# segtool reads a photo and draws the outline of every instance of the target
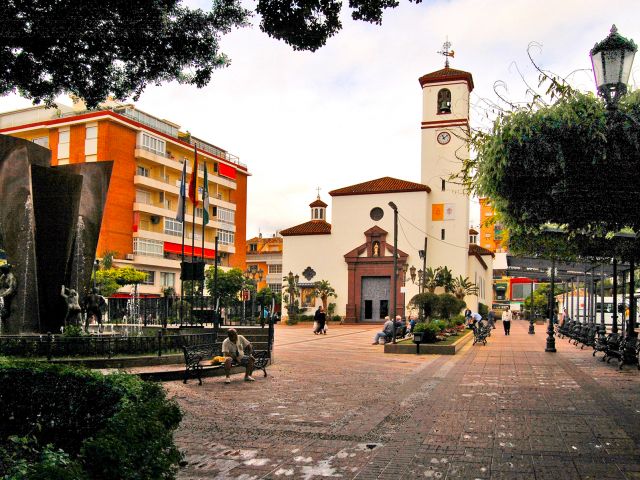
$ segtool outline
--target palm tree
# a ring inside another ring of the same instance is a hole
[[[437,272],[437,285],[444,288],[445,292],[448,293],[452,292],[453,288],[453,276],[451,270],[446,266],[442,267],[438,267]]]
[[[456,298],[463,300],[465,296],[470,295],[478,295],[478,288],[475,284],[470,281],[468,277],[459,276],[459,277],[453,279],[451,283],[452,285],[451,291]]]
[[[438,269],[433,269],[432,267],[428,267],[423,274],[423,285],[426,290],[430,293],[434,293],[438,285]]]
[[[337,295],[334,289],[327,280],[320,280],[314,284],[313,296],[321,299],[325,313],[327,310],[328,297],[332,297],[337,298]]]

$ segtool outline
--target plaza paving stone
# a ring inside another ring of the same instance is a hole
[[[268,378],[258,374],[254,383],[245,383],[239,374],[226,386],[221,378],[206,378],[203,386],[175,382],[165,383],[169,395],[176,398],[186,414],[175,439],[188,464],[178,473],[181,480],[214,479],[428,479],[640,479],[640,372],[628,366],[622,372],[561,339],[556,339],[557,353],[544,353],[546,329],[538,325],[536,335],[527,335],[528,324],[515,321],[510,336],[503,336],[500,323],[485,346],[468,344],[455,356],[384,355],[381,346],[369,345],[377,327],[352,325],[330,326],[327,336],[313,336],[308,325],[276,328],[276,363],[268,369]]]

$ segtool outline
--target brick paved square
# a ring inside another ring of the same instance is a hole
[[[270,375],[249,385],[239,381],[226,386],[217,378],[206,379],[203,386],[173,382],[165,386],[181,405],[186,415],[175,438],[188,464],[178,473],[181,480],[218,479],[390,479],[526,479],[539,480],[640,478],[640,375],[635,369],[621,372],[558,338],[556,354],[544,353],[544,335],[527,336],[527,324],[514,322],[511,336],[492,335],[486,346],[467,346],[455,356],[384,355],[380,347],[369,345],[373,326],[335,326],[327,337],[316,339],[304,328],[278,326],[276,334],[276,363],[270,369]],[[349,351],[349,361],[337,365],[333,359],[340,358]]]

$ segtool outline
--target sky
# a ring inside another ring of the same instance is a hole
[[[424,0],[420,5],[401,0],[398,8],[386,12],[381,26],[352,21],[344,1],[343,30],[317,52],[296,52],[282,42],[271,39],[254,26],[234,31],[222,38],[222,49],[232,60],[231,67],[215,72],[211,83],[203,89],[172,83],[148,87],[136,103],[141,110],[179,124],[181,128],[238,156],[249,168],[247,231],[248,239],[261,233],[265,236],[311,219],[309,205],[316,197],[319,186],[321,198],[330,205],[330,190],[385,176],[420,182],[421,89],[417,78],[444,66],[444,59],[438,53],[447,37],[456,53],[450,67],[472,72],[475,88],[472,94],[472,127],[481,128],[488,125],[486,102],[495,102],[494,84],[502,82],[500,94],[515,102],[525,100],[526,83],[536,88],[538,76],[527,55],[528,48],[539,67],[570,78],[572,85],[584,90],[594,90],[588,50],[607,36],[613,23],[621,34],[640,43],[640,2],[636,0],[613,0],[609,2],[586,0]],[[0,98],[0,112],[30,106],[30,101],[11,95]],[[633,69],[631,84],[640,85],[640,54]],[[186,5],[208,8],[209,0],[186,0]],[[472,222],[479,217],[477,203],[472,203]]]

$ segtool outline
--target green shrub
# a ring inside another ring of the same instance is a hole
[[[423,343],[436,343],[436,335],[440,333],[440,328],[433,322],[429,323],[420,322],[415,325],[413,334],[423,332]]]
[[[461,310],[465,307],[465,302],[462,300],[460,300],[453,295],[445,293],[440,295],[439,296],[437,307],[437,313],[439,317],[444,319],[448,319],[455,315],[459,314]]]
[[[287,326],[288,325],[294,325],[298,324],[299,320],[298,320],[297,316],[293,315],[289,315],[286,321]]]
[[[88,479],[79,462],[72,460],[68,454],[60,449],[56,449],[50,444],[41,448],[34,437],[26,437],[10,436],[0,447],[0,474],[3,479],[40,480],[84,480]]]
[[[439,331],[442,331],[446,329],[447,327],[447,323],[449,322],[442,320],[434,320],[430,323],[439,329]]]
[[[75,338],[83,336],[84,334],[82,327],[78,325],[69,325],[64,328],[63,334],[62,336],[66,338]]]
[[[438,307],[439,297],[436,293],[425,292],[424,293],[415,295],[411,300],[410,305],[418,308],[422,308],[424,313],[424,318],[430,318],[435,315]]]
[[[484,318],[486,318],[489,312],[489,310],[488,306],[482,303],[479,303],[478,306],[478,313]]]
[[[333,315],[331,319],[336,322],[340,322],[342,321],[342,317],[339,315]]]
[[[458,314],[460,315],[455,315],[452,317],[451,318],[451,322],[457,326],[463,325],[465,324],[465,320],[464,315]]]
[[[0,451],[4,457],[15,458],[14,463],[0,461],[0,478],[56,479],[87,478],[99,480],[114,479],[133,480],[174,479],[181,456],[173,441],[173,433],[182,418],[176,402],[167,399],[164,391],[160,385],[142,381],[133,375],[119,374],[105,376],[96,372],[65,366],[23,361],[9,362],[5,360],[0,362]],[[18,477],[3,477],[12,469],[19,468],[25,458],[33,471]],[[23,438],[22,446],[18,449],[6,439]]]

